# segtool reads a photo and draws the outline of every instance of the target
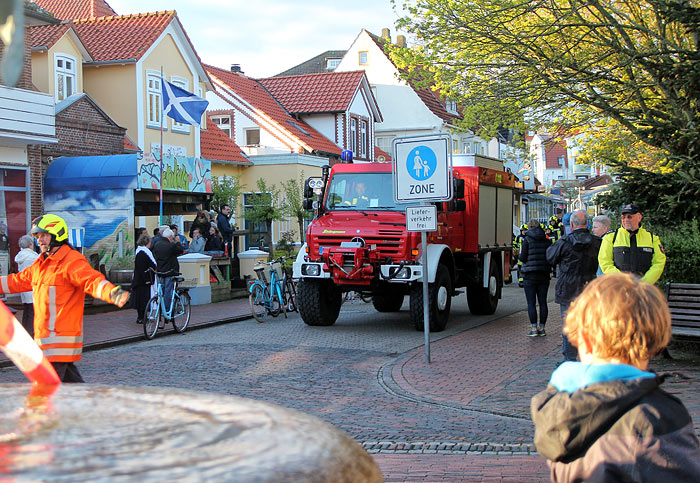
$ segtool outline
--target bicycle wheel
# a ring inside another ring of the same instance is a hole
[[[160,320],[161,313],[160,308],[160,301],[159,296],[156,295],[150,299],[147,305],[145,313],[145,319],[143,324],[144,332],[146,339],[150,340],[154,338],[157,332]]]
[[[280,314],[281,310],[281,302],[278,296],[277,285],[278,282],[275,282],[275,287],[271,284],[265,287],[266,298],[267,302],[267,308],[270,315],[276,317]]]
[[[250,288],[249,300],[251,312],[256,321],[260,323],[264,322],[267,312],[265,305],[266,298],[266,289],[261,285],[256,283]]]
[[[188,293],[183,291],[178,291],[174,309],[174,313],[172,321],[175,331],[181,333],[185,331],[189,323],[191,315],[191,301]]]
[[[285,286],[286,303],[287,311],[293,312],[297,312],[296,299],[296,291],[294,286],[294,282],[290,279],[287,279]]]

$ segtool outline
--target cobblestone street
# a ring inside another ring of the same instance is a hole
[[[78,366],[89,383],[136,386],[141,385],[173,387],[234,395],[266,401],[310,413],[348,432],[374,456],[387,481],[548,481],[549,473],[543,458],[536,454],[532,444],[533,428],[529,414],[529,398],[545,386],[550,374],[561,358],[559,307],[551,302],[547,338],[529,338],[524,335],[528,326],[521,289],[507,285],[498,312],[490,317],[469,316],[463,296],[453,299],[453,315],[446,331],[435,335],[431,346],[432,364],[426,364],[422,333],[414,331],[408,322],[407,303],[398,314],[378,314],[373,307],[358,300],[344,305],[338,322],[332,327],[307,327],[296,314],[266,320],[262,325],[250,320],[143,341],[85,353]],[[658,360],[651,364],[655,369],[681,371],[693,379],[668,381],[664,388],[684,399],[697,425],[700,420],[700,399],[696,381],[699,375],[697,359]],[[21,382],[23,378],[13,367],[0,371],[0,382]]]

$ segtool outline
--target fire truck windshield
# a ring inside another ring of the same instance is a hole
[[[360,173],[336,174],[331,178],[327,192],[325,208],[330,211],[359,210],[405,211],[406,204],[397,204],[393,198],[393,187],[392,173],[381,172],[383,173]]]

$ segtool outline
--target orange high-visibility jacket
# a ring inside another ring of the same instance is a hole
[[[48,257],[42,254],[31,266],[18,273],[0,277],[0,292],[5,293],[15,293],[34,290],[34,320],[35,340],[50,362],[72,362],[80,360],[83,346],[83,319],[85,292],[96,298],[110,302],[110,292],[115,286],[106,280],[102,274],[92,268],[84,256],[64,244],[53,254]]]

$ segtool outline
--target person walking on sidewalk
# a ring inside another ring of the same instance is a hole
[[[0,293],[15,293],[33,290],[35,315],[34,325],[35,331],[34,338],[46,357],[53,365],[62,382],[85,382],[74,363],[81,359],[83,344],[83,313],[86,292],[95,298],[123,307],[129,299],[129,293],[106,280],[104,275],[92,268],[86,258],[68,244],[68,229],[64,219],[52,214],[45,214],[33,220],[31,234],[37,238],[42,253],[32,265],[19,273],[0,277]]]
[[[21,272],[32,265],[39,255],[34,249],[34,241],[32,237],[28,235],[23,235],[18,242],[20,249],[14,259],[18,266],[18,271]],[[21,292],[21,299],[23,307],[22,326],[33,338],[34,334],[34,319],[33,296],[32,291]]]
[[[574,212],[570,218],[571,233],[564,236],[547,249],[546,254],[548,263],[552,265],[559,265],[559,274],[555,288],[555,302],[560,304],[562,318],[564,322],[568,307],[575,297],[579,295],[587,283],[595,278],[598,265],[598,255],[601,239],[591,234],[587,229],[588,218],[585,212],[580,210]],[[577,350],[568,340],[563,331],[562,336],[563,340],[562,351],[565,361],[575,361],[577,357]]]
[[[532,327],[526,336],[546,336],[545,327],[548,316],[547,296],[550,280],[551,266],[547,261],[546,252],[551,242],[546,236],[544,231],[537,219],[531,219],[528,224],[529,228],[522,242],[519,258],[523,263],[521,270],[523,277],[524,290],[527,302],[529,319]],[[537,309],[539,303],[539,326]]]
[[[132,305],[137,311],[137,323],[142,324],[145,319],[145,312],[148,302],[156,293],[155,275],[156,265],[155,259],[150,249],[151,240],[148,233],[142,234],[137,242],[137,246],[132,284]]]
[[[153,253],[156,260],[157,268],[157,272],[166,274],[158,277],[158,283],[163,283],[163,295],[165,303],[165,308],[169,311],[172,300],[174,287],[174,277],[180,273],[178,257],[183,254],[184,250],[179,241],[175,239],[174,232],[168,227],[161,232],[163,238],[153,249]]]

